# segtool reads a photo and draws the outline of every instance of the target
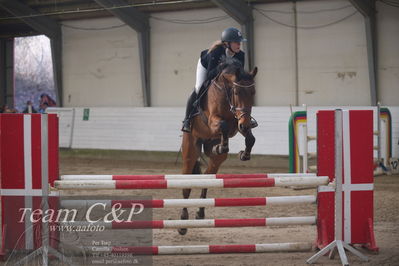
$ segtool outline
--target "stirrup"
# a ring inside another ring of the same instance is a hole
[[[250,121],[251,128],[254,128],[258,126],[258,125],[257,121],[253,118],[251,116],[251,123]]]
[[[191,131],[191,126],[190,119],[187,119],[183,121],[183,123],[181,131],[188,133],[192,132]]]

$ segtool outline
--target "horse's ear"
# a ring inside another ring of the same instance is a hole
[[[258,71],[258,69],[256,66],[250,73],[250,75],[254,78],[256,75]]]

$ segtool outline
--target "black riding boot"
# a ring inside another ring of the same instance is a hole
[[[197,94],[194,89],[193,91],[189,98],[188,99],[187,103],[185,116],[181,130],[184,132],[190,133],[191,131],[191,117],[194,111],[194,105],[197,99]]]

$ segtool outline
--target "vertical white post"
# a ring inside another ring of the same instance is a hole
[[[308,171],[308,137],[307,122],[304,124],[303,125],[303,145],[303,173],[307,173]]]
[[[48,158],[48,114],[42,114],[41,117],[41,169],[42,177],[41,181],[42,189],[42,199],[41,204],[43,213],[46,213],[49,207],[48,204],[48,179],[49,181],[48,174],[48,165],[49,167]],[[43,251],[42,253],[43,265],[46,266],[48,265],[48,256],[49,234],[48,223],[42,221],[42,245]]]
[[[343,119],[342,110],[336,110],[335,113],[335,181],[336,185],[335,202],[335,240],[342,240],[342,223],[343,219],[342,214],[342,181],[343,177],[342,172],[342,163],[343,159],[342,155],[343,143],[343,134],[342,129],[343,129],[342,125]]]
[[[24,148],[24,166],[25,188],[26,194],[24,198],[25,208],[32,208],[32,204],[33,199],[31,193],[33,188],[32,183],[32,119],[31,115],[24,115],[23,117],[24,125],[23,130],[24,138],[23,142]],[[26,213],[25,218],[25,250],[34,250],[34,237],[33,225],[28,213]]]
[[[380,110],[381,106],[379,101],[377,104],[377,128],[378,132],[377,137],[377,146],[378,148],[377,153],[377,157],[378,163],[380,162],[381,158],[381,123],[380,114]]]
[[[72,115],[71,130],[69,142],[69,146],[67,147],[72,148],[73,146],[74,133],[75,121],[75,108],[72,108]]]
[[[307,118],[305,124],[303,124],[303,143],[304,147],[303,152],[303,173],[307,173],[308,171],[308,133],[307,122]],[[305,110],[306,116],[307,117],[307,106],[306,104],[301,105],[303,106]]]

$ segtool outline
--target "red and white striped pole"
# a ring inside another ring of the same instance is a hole
[[[278,252],[289,252],[310,251],[312,248],[312,243],[302,242],[292,243],[278,243],[262,244],[240,245],[196,245],[174,246],[150,246],[146,247],[122,246],[88,246],[82,247],[88,254],[97,252],[112,253],[132,253],[136,255],[175,255],[198,254],[210,254],[233,253],[255,253]]]
[[[184,188],[233,188],[256,187],[273,187],[296,186],[312,186],[327,185],[329,180],[328,176],[321,177],[317,176],[309,176],[305,177],[263,178],[249,178],[245,179],[241,178],[225,179],[207,179],[185,180],[91,180],[74,181],[70,180],[59,180],[54,182],[55,189],[66,190],[70,189],[79,190],[119,189],[161,189]]]
[[[283,173],[278,173],[264,174],[260,173],[260,174],[200,174],[181,174],[159,175],[63,175],[59,178],[62,180],[158,180],[181,179],[217,179],[240,178],[264,178],[287,177],[294,177],[315,176],[314,173],[289,174]]]
[[[190,228],[208,228],[231,227],[262,227],[279,225],[277,226],[294,225],[316,225],[316,216],[306,216],[304,217],[281,217],[263,218],[241,219],[215,219],[193,220],[169,220],[147,221],[140,221],[104,222],[94,222],[94,223],[82,221],[72,222],[60,222],[60,230],[73,230],[73,228],[78,227],[82,230],[84,228],[88,230],[92,227],[100,228],[97,230],[108,229],[167,229]]]
[[[60,204],[62,208],[72,209],[79,208],[88,208],[96,204],[101,204],[105,208],[131,208],[140,204],[142,204],[144,208],[160,208],[183,207],[227,207],[250,206],[283,205],[316,203],[316,196],[310,195],[306,195],[304,196],[291,196],[269,197],[243,198],[220,198],[198,199],[168,199],[146,200],[61,200]]]

